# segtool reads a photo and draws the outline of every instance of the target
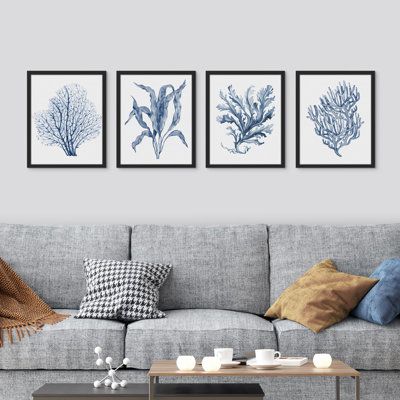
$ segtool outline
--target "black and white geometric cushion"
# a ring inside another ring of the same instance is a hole
[[[165,313],[157,309],[159,298],[159,289],[166,279],[172,267],[170,264],[159,264],[131,261],[84,259],[84,266],[86,277],[86,294],[81,303],[79,312],[75,318],[110,319],[124,321],[134,321],[144,319],[161,318],[165,317]]]

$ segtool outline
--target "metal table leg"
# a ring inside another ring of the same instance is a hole
[[[340,400],[340,377],[337,376],[336,379],[336,400]]]
[[[357,376],[355,378],[355,398],[356,400],[360,400],[360,378],[361,377]]]
[[[153,400],[154,398],[154,392],[155,380],[156,378],[152,376],[149,376],[149,389],[148,387],[149,400]]]

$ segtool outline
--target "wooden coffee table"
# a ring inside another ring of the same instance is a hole
[[[148,373],[149,381],[149,400],[154,400],[154,385],[159,382],[159,377],[247,377],[271,378],[276,377],[326,377],[328,376],[336,378],[336,399],[340,400],[340,377],[350,377],[355,379],[355,399],[360,400],[360,373],[344,363],[338,360],[334,360],[330,368],[326,369],[316,369],[311,361],[299,367],[287,367],[283,366],[273,370],[258,370],[248,366],[242,365],[236,368],[222,369],[216,372],[205,372],[200,365],[196,365],[195,369],[191,371],[178,371],[175,360],[161,360],[153,363]]]

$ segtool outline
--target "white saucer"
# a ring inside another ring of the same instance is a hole
[[[240,365],[240,361],[234,361],[226,363],[221,363],[221,368],[235,368],[239,366]]]
[[[248,365],[253,368],[263,370],[270,370],[274,369],[279,368],[282,364],[278,362],[275,362],[271,364],[253,363],[249,363]]]

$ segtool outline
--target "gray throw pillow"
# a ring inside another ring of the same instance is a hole
[[[159,289],[166,279],[172,267],[170,264],[157,264],[133,261],[98,260],[94,259],[84,259],[84,266],[86,277],[86,294],[81,302],[79,312],[75,318],[84,318],[107,319],[125,321],[132,321],[165,317],[165,313],[158,309]]]

